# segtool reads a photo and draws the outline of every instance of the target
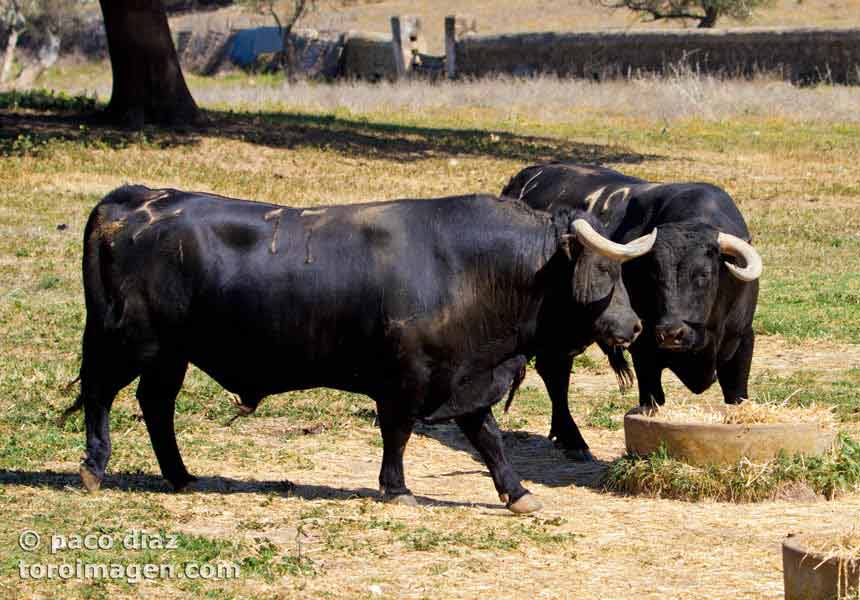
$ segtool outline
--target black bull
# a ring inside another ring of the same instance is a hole
[[[175,399],[191,362],[240,398],[242,412],[251,413],[265,396],[291,390],[327,387],[367,394],[376,401],[384,447],[379,483],[387,497],[414,503],[404,480],[402,456],[416,419],[454,419],[486,462],[499,495],[514,512],[529,512],[539,507],[507,462],[491,410],[542,344],[559,350],[597,338],[608,344],[627,344],[641,328],[624,290],[617,252],[626,249],[641,255],[654,244],[654,235],[624,247],[599,236],[600,224],[590,215],[563,211],[554,217],[489,195],[300,209],[177,191],[124,186],[105,197],[92,212],[85,230],[83,270],[87,316],[83,340],[80,396],[68,412],[84,406],[87,450],[80,474],[88,490],[99,488],[110,454],[109,411],[116,393],[140,375],[136,394],[162,473],[178,490],[193,480],[180,457],[173,426]]]
[[[620,243],[660,228],[652,253],[624,264],[623,277],[634,309],[643,321],[644,331],[630,348],[639,388],[639,405],[651,407],[665,403],[660,374],[668,367],[693,393],[702,393],[718,379],[727,403],[738,403],[748,396],[748,381],[754,341],[752,323],[757,301],[761,258],[748,243],[751,238],[744,219],[728,194],[715,186],[701,183],[654,184],[602,167],[557,163],[528,167],[512,178],[501,194],[526,202],[531,208],[549,212],[576,209],[590,212],[602,222],[612,240]],[[538,352],[536,366],[550,393],[553,408],[551,434],[576,457],[591,457],[568,409],[568,386],[573,356]],[[630,372],[621,349],[605,349],[623,384],[630,382]]]

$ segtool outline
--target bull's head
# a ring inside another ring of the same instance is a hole
[[[730,276],[742,282],[752,282],[760,276],[762,269],[762,259],[752,246],[736,236],[721,232],[706,224],[669,224],[660,227],[660,235],[651,254],[631,266],[636,308],[652,328],[659,348],[674,351],[697,351],[707,343],[706,329],[718,292],[721,276]],[[739,259],[742,264],[736,264],[734,259]]]
[[[621,277],[621,264],[650,252],[657,238],[656,229],[649,234],[625,244],[612,242],[601,233],[602,228],[592,217],[573,219],[570,228],[573,232],[562,236],[562,243],[570,245],[574,240],[580,244],[580,251],[576,253],[573,274],[573,298],[575,303],[589,314],[592,323],[591,338],[597,340],[602,346],[617,347],[628,347],[642,331],[642,324],[631,306],[627,291]],[[567,250],[568,256],[573,260],[574,254]]]

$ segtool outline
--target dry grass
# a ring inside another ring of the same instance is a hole
[[[733,119],[777,119],[813,123],[855,123],[860,121],[860,96],[853,87],[820,85],[815,87],[801,87],[763,75],[753,80],[731,79],[699,74],[680,66],[666,77],[648,75],[603,82],[559,78],[547,75],[527,79],[502,76],[471,81],[430,83],[422,80],[372,83],[357,81],[341,81],[331,84],[302,81],[287,85],[281,77],[232,75],[217,79],[188,76],[189,84],[197,101],[205,107],[229,107],[252,111],[277,109],[322,112],[347,112],[354,115],[367,115],[383,113],[442,115],[455,111],[492,113],[499,123],[508,126],[542,124],[549,127],[587,122],[597,119],[619,119],[657,123],[662,128],[691,119],[709,123],[721,123]],[[51,70],[38,84],[77,94],[94,95],[105,102],[110,95],[110,71],[108,65],[84,65],[67,63]]]
[[[177,432],[189,470],[203,479],[192,492],[173,495],[162,481],[131,386],[119,394],[112,413],[114,453],[103,493],[83,494],[76,473],[85,433],[79,416],[59,430],[55,416],[72,400],[62,387],[77,373],[84,311],[80,278],[81,237],[87,214],[101,195],[126,181],[201,190],[298,206],[497,190],[523,165],[546,158],[598,160],[639,176],[660,180],[706,179],[722,184],[739,201],[765,260],[751,392],[780,399],[802,387],[791,403],[815,400],[839,405],[840,427],[857,437],[860,336],[857,188],[860,172],[857,124],[768,117],[763,107],[753,116],[706,122],[695,118],[663,121],[571,109],[569,121],[542,122],[523,105],[515,120],[504,109],[464,103],[459,108],[357,113],[285,103],[260,104],[262,111],[231,113],[213,94],[214,126],[207,131],[132,133],[92,127],[34,109],[0,109],[0,509],[6,517],[0,528],[0,597],[175,598],[332,598],[471,598],[493,595],[556,598],[778,598],[783,593],[778,545],[788,531],[826,532],[857,521],[860,495],[847,494],[827,503],[795,498],[741,505],[708,501],[693,503],[606,493],[596,483],[609,463],[624,454],[623,432],[592,425],[582,430],[599,463],[573,464],[549,440],[549,400],[539,388],[524,389],[511,414],[499,417],[513,466],[547,507],[535,517],[515,518],[501,507],[485,468],[453,426],[421,429],[406,450],[406,476],[421,505],[415,509],[378,503],[375,491],[381,452],[370,399],[332,391],[299,392],[268,398],[255,416],[224,427],[233,410],[227,394],[200,371],[191,369],[178,400]],[[154,562],[227,561],[242,565],[242,579],[214,581],[162,580],[137,584],[20,580],[16,561],[100,560],[145,561],[141,552],[19,552],[16,536],[29,527],[42,533],[146,530],[183,534],[180,550],[151,553]],[[621,397],[599,351],[572,377],[572,412],[581,425],[597,406],[621,414],[636,398]],[[249,79],[193,82],[198,95],[208,86],[250,87]],[[693,398],[674,378],[665,377],[671,402]],[[349,95],[346,88],[320,88],[313,93]],[[702,401],[720,402],[719,389],[712,388]],[[102,68],[81,78],[108,77]],[[363,87],[370,111],[372,92]]]
[[[598,115],[669,122],[692,118],[713,121],[754,116],[828,122],[855,122],[860,120],[860,97],[854,88],[835,86],[800,88],[784,81],[762,78],[753,81],[719,78],[682,71],[665,78],[649,76],[601,83],[544,76],[528,79],[501,77],[456,83],[444,82],[433,84],[421,81],[371,84],[362,82],[340,82],[329,86],[306,82],[289,85],[266,85],[204,86],[195,90],[195,97],[205,105],[225,104],[259,110],[273,105],[305,107],[318,111],[346,110],[355,114],[391,111],[414,112],[475,108],[497,110],[509,121],[564,123]]]
[[[661,407],[659,411],[649,417],[655,420],[673,422],[738,425],[769,424],[812,423],[818,424],[820,428],[830,430],[835,428],[835,419],[832,406],[813,405],[805,406],[788,406],[791,396],[782,401],[760,402],[748,400],[739,405],[717,406],[685,402],[672,404]]]

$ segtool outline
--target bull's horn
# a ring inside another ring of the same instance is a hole
[[[763,269],[763,265],[761,257],[757,251],[747,242],[735,236],[726,233],[720,232],[717,238],[721,253],[740,258],[745,262],[746,266],[742,267],[724,261],[725,265],[733,276],[742,281],[746,282],[750,282],[759,278]]]
[[[657,234],[656,228],[649,234],[623,244],[616,243],[601,235],[585,219],[576,219],[573,223],[573,228],[580,243],[598,253],[616,261],[624,262],[648,253],[652,248],[656,240]]]

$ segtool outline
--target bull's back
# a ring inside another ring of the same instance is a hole
[[[704,223],[747,240],[750,236],[745,222],[733,199],[723,190],[708,183],[681,183],[665,184],[653,183],[606,168],[562,163],[529,167],[515,176],[503,192],[506,196],[519,197],[533,208],[552,212],[564,208],[584,210],[598,217],[614,240],[624,242],[648,233],[654,228],[667,223]]]
[[[138,187],[116,190],[95,209],[97,225],[91,235],[103,252],[96,272],[106,273],[105,289],[122,313],[114,320],[139,346],[164,347],[186,356],[230,390],[238,390],[252,379],[259,392],[268,393],[284,390],[285,370],[290,372],[288,388],[323,386],[362,389],[354,377],[391,370],[403,343],[419,344],[424,350],[446,346],[481,292],[473,287],[475,266],[498,263],[500,247],[523,232],[512,226],[508,208],[497,210],[489,198],[461,198],[298,209],[207,195]],[[495,224],[475,242],[464,232],[473,230],[477,211]],[[536,224],[528,222],[524,229],[534,232]],[[520,251],[512,241],[508,252]],[[499,276],[488,268],[488,277]],[[471,315],[474,323],[483,315]]]

